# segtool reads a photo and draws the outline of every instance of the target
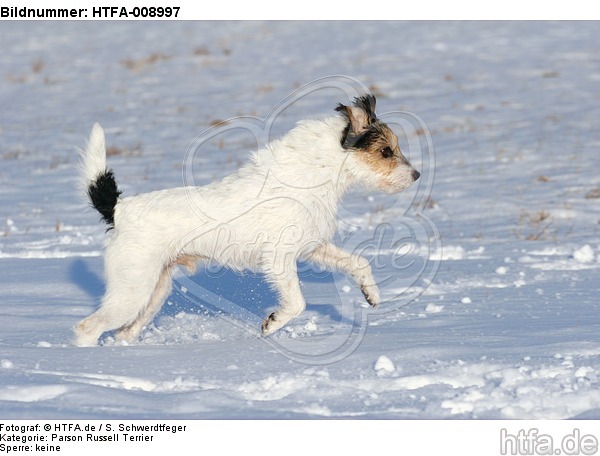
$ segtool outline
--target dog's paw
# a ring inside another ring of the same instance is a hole
[[[371,307],[376,308],[378,307],[381,301],[380,300],[379,291],[376,285],[364,285],[360,287],[361,291],[363,294],[367,302]]]
[[[265,336],[272,334],[285,325],[288,322],[277,318],[275,312],[273,312],[263,321],[262,326],[262,335]]]
[[[124,326],[120,328],[115,332],[115,341],[119,343],[124,343],[129,344],[137,340],[139,336],[139,332],[135,330],[132,326]]]
[[[97,346],[97,340],[95,337],[87,336],[86,334],[76,333],[76,335],[74,341],[74,345],[78,347],[93,347]]]
[[[97,341],[98,337],[94,332],[90,330],[91,326],[88,319],[86,319],[81,322],[74,328],[75,334],[74,345],[78,347],[92,347],[97,345]]]

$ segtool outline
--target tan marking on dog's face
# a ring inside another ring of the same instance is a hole
[[[382,125],[380,129],[381,133],[377,134],[374,140],[367,148],[358,150],[357,152],[359,159],[372,169],[376,173],[383,176],[389,176],[397,166],[406,161],[402,155],[399,148],[397,137],[388,126]],[[385,148],[389,148],[394,155],[386,157],[389,153]]]
[[[373,173],[369,184],[388,193],[396,193],[408,187],[415,181],[414,170],[408,161],[401,152],[398,143],[398,138],[388,126],[382,123],[378,123],[371,132],[367,133],[370,136],[363,147],[355,148],[356,157]]]

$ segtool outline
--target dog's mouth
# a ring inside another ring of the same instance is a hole
[[[377,187],[384,192],[388,194],[392,194],[400,192],[408,188],[418,180],[421,176],[420,172],[412,168],[410,170],[392,174],[381,181]]]

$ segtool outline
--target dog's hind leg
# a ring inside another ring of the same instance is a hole
[[[278,293],[280,301],[279,302],[280,307],[263,321],[262,328],[263,335],[267,335],[271,334],[285,325],[292,319],[300,314],[305,309],[306,304],[300,288],[300,284],[297,272],[296,262],[294,258],[294,261],[287,264],[279,271],[267,271],[267,279]]]
[[[160,310],[164,302],[172,290],[171,266],[167,266],[163,270],[148,304],[133,323],[121,327],[115,335],[117,341],[131,342],[137,339],[143,329],[155,316]]]
[[[152,263],[149,257],[132,257],[115,249],[108,249],[106,259],[106,268],[107,290],[102,302],[100,309],[80,322],[75,328],[75,344],[79,346],[91,346],[96,345],[98,338],[105,332],[114,330],[133,323],[148,304],[156,288],[163,266],[159,263]]]
[[[128,309],[124,311],[115,310],[124,300],[131,302],[132,296],[121,295],[117,300],[110,296],[104,298],[101,308],[91,315],[80,322],[75,328],[75,345],[82,347],[91,346],[95,346],[100,336],[105,332],[114,330],[135,319],[139,310],[133,312]]]
[[[330,243],[315,249],[307,259],[331,269],[335,269],[344,274],[349,276],[356,282],[368,303],[373,307],[377,307],[380,303],[379,291],[372,274],[369,262],[363,256],[352,254]]]

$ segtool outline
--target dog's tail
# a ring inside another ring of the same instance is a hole
[[[114,214],[116,204],[121,193],[118,189],[112,170],[108,169],[106,163],[106,153],[104,131],[97,122],[93,127],[89,138],[86,150],[82,153],[82,171],[87,194],[94,208],[100,213],[110,229],[114,227]]]

